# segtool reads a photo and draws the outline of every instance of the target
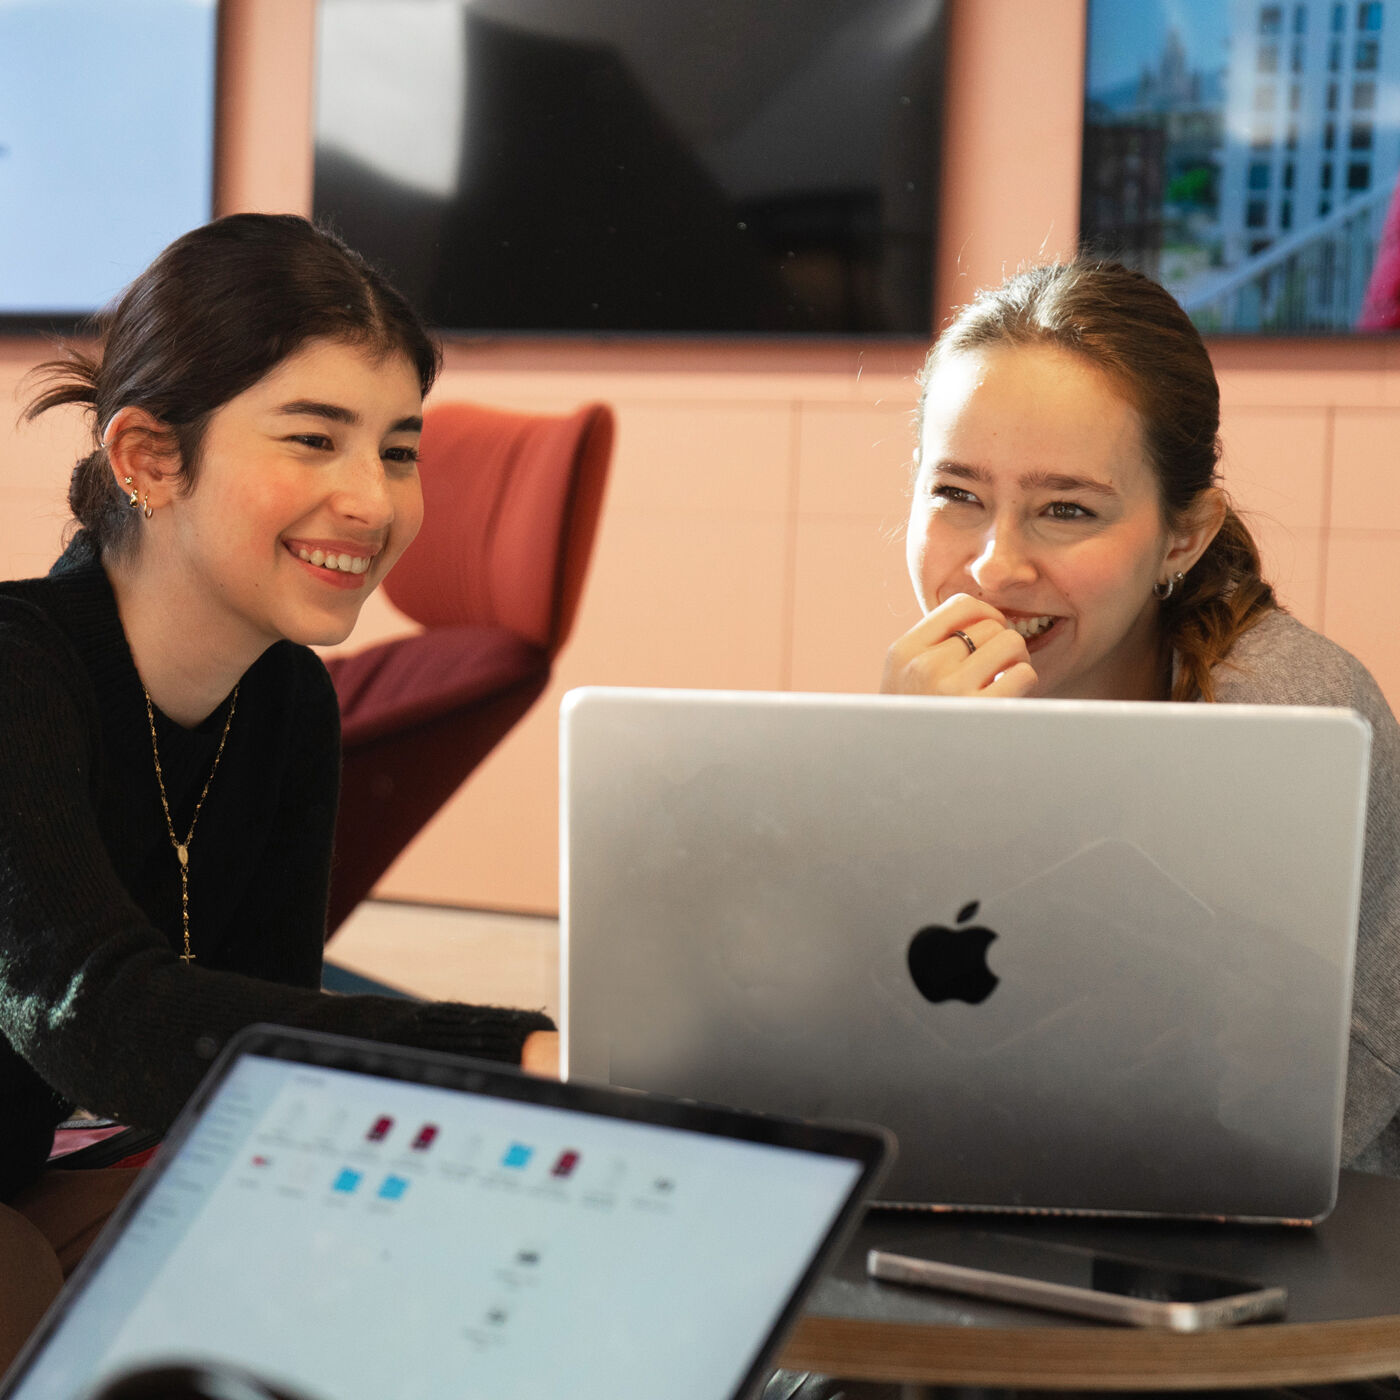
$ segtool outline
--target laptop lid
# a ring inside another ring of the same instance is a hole
[[[1331,1206],[1337,1175],[1366,796],[1369,726],[1350,711],[1256,707],[589,689],[566,696],[562,721],[562,1024],[567,1075],[786,1113],[882,1123],[896,1132],[901,1152],[882,1194],[895,1203],[1268,1219],[1314,1219]]]
[[[478,1061],[261,1027],[233,1041],[172,1131],[158,1157],[55,1304],[0,1391],[7,1400],[71,1399],[132,1368],[174,1362],[230,1363],[306,1400],[413,1400],[446,1395],[504,1400],[559,1396],[649,1400],[658,1393],[714,1400],[740,1396],[771,1359],[807,1288],[844,1234],[887,1149],[875,1132],[833,1131],[594,1087],[556,1084]]]

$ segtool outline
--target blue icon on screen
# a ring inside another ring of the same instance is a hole
[[[518,1143],[512,1143],[506,1152],[502,1160],[502,1165],[509,1168],[522,1169],[527,1165],[533,1155],[534,1148]]]
[[[390,1175],[385,1178],[378,1191],[378,1198],[386,1200],[397,1200],[402,1198],[410,1184],[408,1180],[398,1176]]]
[[[353,1193],[358,1187],[362,1179],[362,1173],[347,1168],[340,1171],[333,1184],[333,1191],[344,1193]]]

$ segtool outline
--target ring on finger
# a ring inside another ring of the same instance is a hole
[[[965,631],[958,629],[954,629],[950,635],[959,639],[964,643],[967,648],[969,655],[974,654],[977,648],[972,638]]]

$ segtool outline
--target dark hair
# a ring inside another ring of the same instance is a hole
[[[331,233],[293,215],[234,214],[187,233],[170,244],[96,321],[101,346],[95,357],[72,347],[34,371],[49,385],[25,409],[28,421],[61,404],[84,404],[92,411],[95,449],[74,467],[69,488],[70,509],[105,550],[121,550],[134,539],[136,520],[113,477],[101,438],[113,415],[126,406],[141,407],[171,430],[186,490],[196,479],[200,446],[211,415],[311,339],[339,340],[385,354],[401,351],[412,361],[425,396],[441,368],[441,352],[409,305],[378,271]]]
[[[1137,413],[1168,528],[1180,529],[1205,490],[1216,484],[1219,455],[1219,389],[1205,345],[1186,313],[1158,283],[1118,263],[1082,260],[1031,268],[978,295],[945,329],[928,356],[921,378],[920,427],[931,380],[940,363],[956,353],[994,346],[1049,345],[1079,356],[1108,376]],[[1211,668],[1224,658],[1237,638],[1278,606],[1271,587],[1261,578],[1258,548],[1235,510],[1227,505],[1224,521],[1210,545],[1161,608],[1163,639],[1181,661],[1172,699],[1214,699]]]

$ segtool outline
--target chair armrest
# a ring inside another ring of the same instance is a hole
[[[530,677],[546,675],[550,664],[545,652],[503,627],[467,624],[437,629],[375,645],[353,655],[328,658],[326,663],[338,696],[342,719],[342,748],[347,749],[436,719],[452,711],[513,687]]]

